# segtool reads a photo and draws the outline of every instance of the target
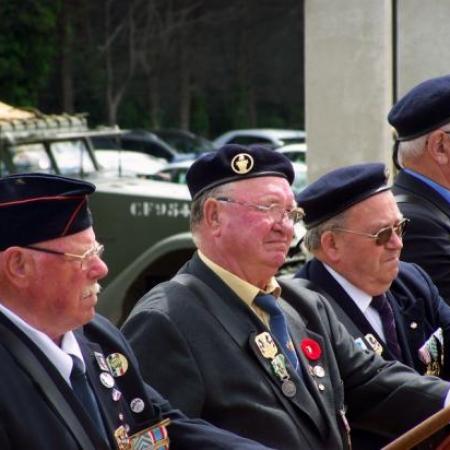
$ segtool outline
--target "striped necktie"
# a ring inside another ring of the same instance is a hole
[[[370,305],[379,313],[381,319],[387,346],[396,359],[402,361],[402,354],[400,346],[398,340],[396,326],[393,311],[391,306],[385,294],[373,297]]]

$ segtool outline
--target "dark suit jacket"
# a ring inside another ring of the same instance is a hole
[[[439,380],[416,376],[409,368],[385,361],[371,352],[365,352],[357,348],[326,302],[315,292],[294,286],[295,309],[281,298],[280,303],[285,312],[296,349],[309,338],[321,347],[316,359],[308,359],[302,351],[297,352],[300,360],[303,381],[289,368],[290,375],[297,388],[297,393],[291,397],[283,395],[281,383],[272,370],[269,359],[264,358],[255,345],[255,336],[268,330],[251,310],[195,255],[179,272],[200,281],[198,289],[176,279],[153,288],[134,308],[123,329],[139,359],[144,377],[187,414],[205,419],[220,426],[282,450],[315,449],[345,449],[345,440],[341,412],[344,408],[344,391],[350,415],[356,417],[360,426],[377,427],[394,434],[406,429],[441,407],[449,385]],[[405,418],[404,404],[412,404]],[[313,371],[316,366],[323,367],[323,373]],[[305,395],[305,384],[311,394]]]
[[[399,336],[399,342],[403,355],[402,362],[424,374],[426,367],[419,358],[418,350],[438,327],[442,327],[447,338],[450,333],[450,307],[443,301],[428,275],[416,265],[408,263],[401,262],[399,273],[386,295],[392,306]],[[371,333],[383,347],[383,357],[388,360],[395,359],[391,353],[355,303],[340,285],[317,259],[313,258],[302,267],[296,276],[306,279],[312,282],[311,288],[316,288],[319,292],[327,294],[330,303],[340,319],[355,339],[360,339],[371,349],[370,343],[364,336]],[[378,448],[387,441],[365,433],[356,433],[355,442],[355,447],[363,449]],[[446,346],[445,362],[450,358],[449,345]],[[448,363],[443,373],[448,377]]]
[[[203,448],[262,450],[262,446],[240,438],[231,434],[210,426],[204,422],[189,420],[180,412],[172,409],[168,403],[155,391],[144,383],[138,371],[138,366],[130,347],[118,330],[113,327],[107,320],[98,316],[82,329],[75,332],[86,362],[87,374],[99,403],[110,442],[106,443],[88,419],[69,386],[56,369],[34,343],[2,314],[0,314],[0,324],[4,326],[31,349],[47,373],[49,383],[54,383],[82,424],[84,429],[93,442],[96,450],[117,449],[113,433],[121,424],[129,424],[131,433],[144,429],[164,418],[172,418],[172,423],[167,427],[172,442],[170,448],[183,450]],[[1,362],[0,379],[0,449],[5,450],[25,449],[30,450],[81,450],[77,441],[69,430],[66,422],[56,411],[54,406],[36,385],[33,376],[21,366],[16,354],[4,343],[3,336],[0,332],[0,358]],[[112,397],[112,389],[103,386],[99,378],[101,372],[93,352],[99,352],[105,355],[118,352],[125,356],[129,363],[128,371],[122,376],[115,378],[116,387],[123,394],[119,400],[114,401]],[[131,412],[130,401],[137,398],[143,400],[145,406],[143,412]]]
[[[412,195],[421,199],[421,204],[411,202],[399,203],[399,207],[404,216],[410,219],[403,241],[402,260],[419,264],[431,277],[446,302],[450,304],[450,206],[441,195],[420,180],[403,171],[400,171],[393,185],[393,195],[403,194]]]

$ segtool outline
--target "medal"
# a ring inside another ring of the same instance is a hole
[[[114,436],[116,440],[119,450],[130,450],[130,440],[127,431],[123,425],[119,426],[114,432]]]
[[[318,377],[321,378],[323,378],[325,375],[325,371],[323,367],[319,365],[317,365],[313,367],[313,374]]]
[[[119,401],[122,395],[120,391],[118,389],[114,388],[112,390],[112,397],[113,401]]]
[[[365,338],[372,348],[372,349],[376,354],[381,355],[383,352],[383,348],[381,344],[378,341],[373,334],[370,333],[365,335]]]
[[[271,364],[275,374],[279,379],[283,380],[290,377],[287,371],[285,362],[285,358],[283,354],[278,354],[271,362]]]
[[[278,354],[278,349],[271,335],[267,332],[259,333],[255,338],[255,342],[264,358],[268,359],[272,359]]]
[[[284,395],[288,397],[292,397],[295,396],[296,392],[296,387],[293,381],[289,379],[287,379],[283,381],[281,388]]]
[[[113,353],[108,355],[106,359],[107,364],[111,372],[114,377],[119,377],[125,374],[128,368],[128,362],[125,356],[120,353]]]
[[[140,413],[144,410],[145,406],[145,405],[144,401],[140,398],[134,398],[130,403],[131,410],[135,413]]]
[[[100,380],[103,386],[104,386],[107,388],[112,388],[115,384],[114,378],[112,376],[109,372],[102,372],[100,375]]]
[[[99,367],[102,371],[109,371],[109,368],[106,362],[105,358],[103,354],[98,352],[94,352],[94,355],[97,363]]]

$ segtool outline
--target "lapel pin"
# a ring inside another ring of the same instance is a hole
[[[130,403],[131,410],[135,413],[140,413],[144,410],[145,406],[144,401],[140,398],[134,398]]]
[[[119,377],[125,374],[128,369],[128,362],[125,356],[120,353],[113,353],[108,355],[106,359],[107,364],[111,372],[114,377]]]
[[[320,346],[318,342],[313,339],[307,338],[306,338],[301,341],[300,346],[300,347],[304,354],[308,359],[313,361],[317,360],[321,357],[322,351]]]
[[[115,384],[114,378],[112,376],[109,372],[103,372],[101,373],[100,374],[100,380],[103,386],[104,386],[107,388],[112,388]]]

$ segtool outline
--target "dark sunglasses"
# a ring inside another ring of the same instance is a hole
[[[394,232],[398,237],[402,238],[405,232],[406,227],[410,219],[404,218],[396,225],[391,226],[380,229],[376,234],[372,234],[354,231],[338,227],[334,227],[332,230],[354,234],[368,237],[375,240],[376,245],[382,246],[388,243]]]

